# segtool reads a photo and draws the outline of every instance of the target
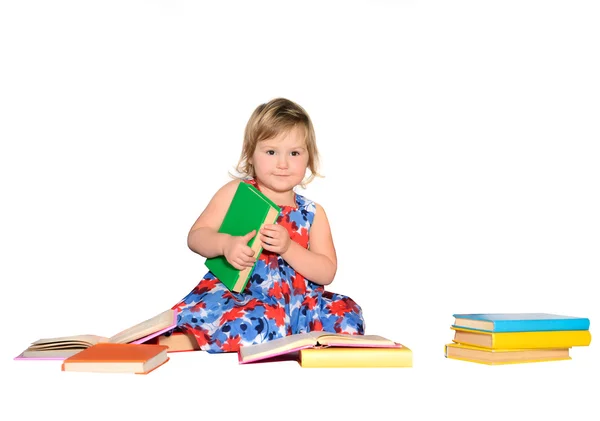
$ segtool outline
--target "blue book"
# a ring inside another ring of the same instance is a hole
[[[590,325],[590,320],[587,318],[541,313],[486,313],[482,314],[454,314],[455,320],[453,327],[457,327],[492,332],[516,332],[539,331],[576,330],[588,330]]]

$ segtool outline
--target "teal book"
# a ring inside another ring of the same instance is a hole
[[[228,263],[224,255],[206,259],[205,265],[229,290],[236,292],[243,291],[251,275],[262,248],[258,235],[263,225],[276,223],[281,209],[256,188],[248,183],[240,182],[234,195],[218,232],[229,234],[233,236],[243,236],[256,229],[257,234],[248,242],[248,246],[254,251],[255,264],[251,267],[240,271]]]
[[[528,332],[533,331],[584,330],[588,330],[590,325],[590,320],[586,318],[560,315],[543,313],[485,313],[483,314],[454,314],[455,320],[453,327],[472,329],[490,332]]]

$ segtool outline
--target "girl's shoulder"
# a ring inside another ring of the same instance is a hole
[[[236,190],[238,186],[244,180],[237,179],[235,179],[228,182],[221,187],[218,192],[222,192],[221,191],[233,194]]]
[[[211,202],[224,203],[229,203],[232,199],[235,194],[237,188],[241,181],[237,179],[228,182],[218,189],[211,200]]]

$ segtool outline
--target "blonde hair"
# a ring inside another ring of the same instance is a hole
[[[236,169],[239,175],[233,177],[240,178],[255,177],[255,171],[249,160],[254,153],[258,142],[273,138],[279,134],[290,130],[299,124],[304,127],[305,139],[305,144],[308,154],[308,162],[307,167],[312,174],[300,184],[303,189],[316,177],[323,177],[318,173],[319,163],[319,156],[314,129],[310,118],[306,111],[299,105],[285,98],[277,98],[260,105],[255,109],[246,125],[242,150]]]

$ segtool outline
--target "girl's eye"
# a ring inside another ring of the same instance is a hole
[[[276,152],[272,150],[268,150],[267,152],[266,150],[267,155],[274,155],[275,153]]]
[[[300,154],[300,152],[296,151],[291,152],[291,155],[294,156],[299,156]]]

